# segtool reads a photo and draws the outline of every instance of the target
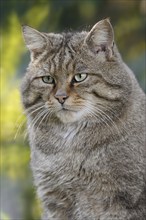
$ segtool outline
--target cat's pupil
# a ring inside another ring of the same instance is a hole
[[[80,82],[84,81],[87,77],[87,74],[85,73],[78,73],[80,74],[76,74],[74,78],[75,82]]]

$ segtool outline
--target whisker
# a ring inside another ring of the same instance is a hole
[[[25,142],[26,136],[27,138],[28,132],[26,128],[24,132],[26,132],[24,134],[24,138],[23,138]]]
[[[125,127],[125,125],[123,121],[118,117],[117,116],[114,111],[110,108],[106,106],[107,107],[103,106],[99,106],[105,109],[112,114],[113,114],[116,119],[119,120],[119,121],[122,125],[123,126],[122,128],[126,133],[128,136],[130,131],[128,131]]]
[[[37,130],[45,118],[48,113],[48,110],[46,108],[46,112],[45,110],[44,115],[38,125],[36,129]]]
[[[36,104],[30,107],[24,111],[24,114],[28,114],[30,115],[44,107],[44,105],[43,107],[41,103],[41,107],[39,102],[38,104]],[[15,141],[17,137],[20,132],[21,128],[22,128],[26,121],[26,119],[24,119],[20,124],[18,127],[14,137],[14,141]],[[37,107],[38,105],[39,107],[33,111],[29,114],[29,111],[30,111]],[[22,114],[20,117],[19,115],[19,121],[23,116]],[[18,121],[17,119],[17,121],[16,124]]]
[[[40,106],[33,111],[29,113],[28,111],[28,114],[31,115],[37,111],[45,107],[43,106],[45,105],[41,106]]]
[[[107,118],[109,122],[111,122],[118,133],[119,135],[120,133],[120,132],[117,126],[114,121],[109,117],[111,116],[109,116],[99,108],[98,107],[98,111],[100,111],[103,115],[104,113],[105,118]]]
[[[53,112],[53,109],[51,109],[48,113],[47,117],[46,118],[45,123],[47,123],[47,119],[48,121],[51,116]]]
[[[103,119],[103,115],[99,112],[98,111],[99,115],[97,114],[95,114],[95,113],[91,107],[89,109],[89,105],[88,108],[86,105],[87,109],[86,109],[92,116],[93,117],[96,119],[98,118],[99,120],[103,122],[106,126],[110,127],[108,123]],[[100,116],[102,117],[99,117]]]
[[[30,126],[27,127],[29,128],[34,128],[36,124],[43,115],[45,111],[46,113],[46,109],[42,111],[37,114],[32,121],[30,125]]]
[[[95,110],[93,110],[93,105],[89,105],[91,103],[88,103],[88,110],[89,108],[90,110],[90,111],[92,114],[93,115],[96,117],[97,117],[97,115],[100,120],[101,122],[101,119],[103,123],[107,126],[108,126],[113,135],[115,135],[115,131],[114,133],[111,127],[108,122],[112,122],[108,120],[110,119],[107,117],[105,117],[107,116],[102,113],[104,112],[99,110],[101,109],[97,109],[95,113]],[[101,117],[102,118],[99,118],[99,114]],[[118,132],[119,134],[119,131]]]
[[[31,110],[39,106],[42,106],[42,103],[36,103],[38,104],[34,104],[34,105],[29,107],[26,109],[24,110],[27,111]]]
[[[100,116],[102,116],[99,118],[101,122],[105,124],[106,127],[108,127],[112,134],[112,136],[111,136],[114,141],[116,141],[116,138],[114,136],[114,132],[111,127],[108,123],[107,121],[102,118],[101,118],[103,115],[100,114]],[[94,114],[92,115],[96,117],[95,118],[99,115],[95,114]]]
[[[15,141],[18,135],[19,134],[22,127],[25,123],[26,121],[26,120],[25,118],[22,122],[21,124],[20,122],[20,125],[18,127],[14,137],[14,141]]]
[[[107,118],[109,122],[111,122],[118,133],[120,135],[121,134],[119,130],[117,125],[116,124],[112,119],[112,118],[99,108],[99,106],[97,107],[96,105],[96,109],[101,112],[105,117],[106,118]],[[87,103],[92,106],[94,106],[90,103]],[[100,105],[100,107],[101,107],[101,106]],[[97,108],[98,108],[99,109],[97,109]]]
[[[14,126],[15,127],[17,127],[18,122],[22,120],[22,117],[24,117],[24,112],[22,112],[22,114],[18,116],[18,117]]]

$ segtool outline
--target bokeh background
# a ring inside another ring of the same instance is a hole
[[[146,1],[144,0],[52,0],[48,1],[34,0],[2,0],[1,3],[1,60],[1,172],[0,176],[1,180],[1,220],[40,220],[40,206],[35,194],[31,172],[29,167],[30,151],[28,144],[26,130],[26,120],[21,105],[19,90],[20,83],[29,62],[29,53],[25,47],[21,32],[21,24],[26,24],[44,32],[57,32],[69,30],[88,30],[98,21],[103,18],[110,17],[115,31],[115,38],[124,60],[131,68],[134,72],[143,90],[146,90],[145,83],[145,51]]]

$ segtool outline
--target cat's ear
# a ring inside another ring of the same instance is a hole
[[[87,35],[85,42],[89,47],[92,51],[93,52],[97,54],[97,53],[101,51],[105,51],[106,53],[106,55],[109,60],[112,59],[113,55],[114,36],[114,32],[111,24],[109,18],[102,20],[95,24],[91,30]]]
[[[47,43],[46,40],[45,36],[43,35],[44,34],[28,26],[24,26],[26,25],[22,26],[23,36],[27,47],[30,51],[31,52],[36,53],[34,52],[39,53],[42,49],[43,48],[44,48]]]

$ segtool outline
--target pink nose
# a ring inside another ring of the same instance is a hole
[[[63,104],[68,97],[65,91],[64,91],[60,89],[58,90],[57,91],[54,97],[57,99],[59,103]]]
[[[67,98],[67,96],[55,96],[55,97],[58,101],[59,103],[63,104]]]

